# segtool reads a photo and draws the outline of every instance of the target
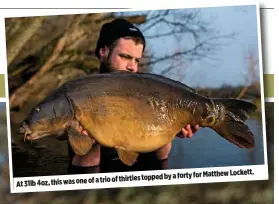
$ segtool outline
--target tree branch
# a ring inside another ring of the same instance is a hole
[[[67,39],[73,31],[83,19],[86,16],[78,16],[80,15],[76,16],[75,17],[70,27],[59,40],[56,46],[53,51],[52,55],[50,57],[37,73],[32,76],[25,84],[14,91],[10,98],[10,108],[13,108],[17,102],[17,105],[21,106],[25,100],[25,99],[29,97],[28,93],[29,93],[27,90],[48,71],[50,70],[59,56],[65,45]],[[22,93],[26,93],[26,94],[23,95]]]
[[[183,51],[176,52],[170,55],[166,55],[162,57],[157,58],[153,57],[153,60],[150,61],[143,64],[141,65],[146,66],[148,66],[162,61],[169,60],[182,55],[190,57],[190,56],[195,57],[201,57],[206,55],[201,52],[207,52],[212,50],[209,48],[203,50],[202,47],[208,45],[209,42],[214,40],[222,38],[227,38],[232,36],[230,35],[224,35],[222,36],[214,36],[207,39],[198,43],[191,49]]]
[[[27,41],[29,41],[34,34],[42,24],[43,21],[45,17],[36,17],[28,19],[26,22],[25,21],[19,30],[13,36],[9,41],[7,44],[7,65],[9,68],[9,66],[14,60],[17,56]]]

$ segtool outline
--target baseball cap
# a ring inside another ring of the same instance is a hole
[[[100,59],[99,50],[105,46],[110,46],[113,42],[122,37],[128,37],[126,36],[133,37],[139,37],[143,40],[144,44],[143,47],[144,45],[143,51],[145,47],[145,39],[143,35],[140,30],[128,21],[124,19],[120,18],[116,19],[103,25],[101,29],[95,52],[95,55]]]

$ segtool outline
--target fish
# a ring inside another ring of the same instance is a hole
[[[48,136],[67,139],[76,155],[85,156],[95,143],[106,147],[115,148],[121,161],[128,166],[133,165],[136,161],[139,153],[145,153],[154,151],[167,144],[172,142],[176,136],[187,123],[193,126],[207,127],[212,129],[229,142],[241,148],[252,149],[255,145],[254,134],[245,123],[251,113],[258,108],[253,104],[244,100],[229,98],[209,98],[198,94],[196,90],[182,83],[157,74],[149,73],[132,73],[125,71],[115,71],[117,72],[88,75],[65,83],[33,108],[24,121],[20,122],[20,132],[24,134],[24,140],[33,141]],[[80,127],[88,133],[84,134]]]

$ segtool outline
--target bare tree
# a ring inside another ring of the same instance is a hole
[[[240,99],[241,98],[244,96],[249,88],[253,88],[257,90],[258,93],[260,93],[260,89],[259,76],[257,75],[258,71],[257,72],[259,63],[257,57],[256,57],[254,52],[250,51],[248,56],[246,59],[246,60],[248,63],[247,68],[247,72],[245,76],[245,82],[246,82],[244,86],[237,96],[236,98]]]
[[[34,100],[35,103],[42,99],[56,88],[67,81],[87,73],[93,73],[98,71],[99,64],[97,58],[93,55],[101,26],[105,23],[115,19],[114,15],[110,13],[104,14],[90,14],[63,16],[33,17],[24,21],[21,19],[7,19],[6,22],[7,27],[6,31],[7,39],[11,39],[15,38],[17,43],[7,43],[8,47],[8,57],[10,63],[8,67],[9,77],[10,103],[10,108],[22,108],[24,104],[29,103]],[[12,29],[8,29],[12,26],[12,22],[17,22],[19,28],[23,33],[18,34],[14,33],[14,38],[10,37]],[[141,23],[145,22],[145,16],[132,16],[127,19],[134,23]],[[34,27],[33,22],[37,22],[39,18],[40,26],[32,29],[32,32],[25,28]],[[26,57],[18,54],[21,53]]]
[[[176,69],[182,69],[182,65],[189,64],[197,60],[214,59],[216,52],[223,45],[225,45],[237,34],[233,33],[224,33],[220,34],[218,30],[211,25],[214,20],[213,16],[207,20],[202,17],[202,13],[200,9],[184,9],[182,10],[166,10],[150,11],[138,12],[142,15],[146,15],[146,23],[140,25],[140,28],[149,42],[153,39],[157,41],[158,50],[153,52],[149,50],[149,55],[144,57],[151,59],[141,64],[142,67],[149,66],[155,67],[159,65],[161,69],[154,71],[159,74],[164,75],[168,75],[172,72],[177,73]],[[127,15],[127,13],[120,13],[118,16]],[[159,44],[165,44],[165,47]],[[187,65],[184,69],[188,67]]]

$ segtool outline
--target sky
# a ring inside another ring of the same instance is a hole
[[[213,52],[211,57],[195,61],[184,61],[184,63],[175,65],[176,67],[180,68],[182,75],[178,77],[177,72],[170,73],[165,76],[182,82],[193,87],[216,87],[224,85],[222,84],[233,85],[242,85],[247,83],[247,78],[248,62],[247,57],[252,51],[258,59],[258,46],[257,19],[256,6],[231,6],[229,7],[200,8],[201,19],[211,22],[210,27],[222,34],[228,34],[235,33],[235,37],[222,41],[223,45]],[[147,39],[147,49],[159,56],[163,56],[173,51],[182,50],[191,45],[192,39],[183,34],[178,43],[174,37]],[[147,36],[163,30],[167,30],[168,28],[164,23],[147,31],[143,33]],[[161,69],[166,63],[164,64],[158,64],[153,67],[153,72],[159,74]],[[138,27],[144,29],[145,24]],[[259,76],[259,67],[257,67],[258,74]],[[188,9],[182,9],[187,12]]]

